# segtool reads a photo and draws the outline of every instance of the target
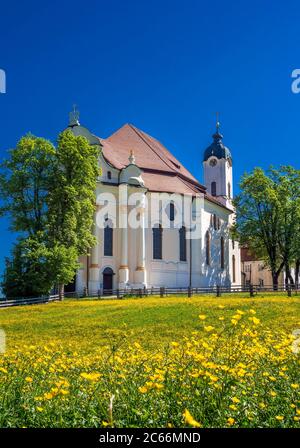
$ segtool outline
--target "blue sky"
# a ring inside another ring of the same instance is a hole
[[[196,177],[202,180],[202,156],[214,130],[215,112],[220,111],[221,128],[225,144],[231,148],[233,154],[235,189],[241,175],[257,166],[289,164],[299,167],[300,156],[298,147],[300,96],[291,92],[291,71],[300,67],[299,28],[300,2],[258,1],[244,1],[160,0],[60,1],[44,2],[29,0],[25,2],[0,2],[0,69],[5,69],[7,76],[7,94],[0,94],[0,157],[4,158],[6,149],[14,146],[19,138],[28,131],[55,141],[58,132],[67,125],[68,114],[74,102],[78,105],[81,115],[81,123],[101,137],[105,137],[125,123],[130,122],[161,140]],[[0,271],[4,256],[9,253],[13,237],[7,230],[8,221],[0,219]]]

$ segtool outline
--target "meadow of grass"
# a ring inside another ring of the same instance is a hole
[[[299,427],[300,415],[300,387],[299,356],[295,351],[294,330],[300,327],[300,298],[272,297],[263,298],[227,297],[176,297],[112,300],[67,300],[62,303],[28,306],[0,310],[0,327],[5,330],[7,339],[7,352],[0,356],[0,427],[177,427],[190,426],[217,427]]]

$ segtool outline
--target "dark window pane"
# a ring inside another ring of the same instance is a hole
[[[104,255],[107,256],[112,256],[113,254],[113,228],[106,226],[104,229]]]
[[[217,230],[217,217],[214,213],[213,218],[213,225],[215,230]]]
[[[174,221],[175,215],[174,203],[170,203],[170,221]]]
[[[180,249],[180,261],[186,261],[187,257],[186,252],[186,231],[185,227],[182,227],[179,231]]]
[[[224,269],[224,239],[225,238],[221,237],[221,269]]]
[[[208,231],[206,233],[206,239],[205,237],[206,243],[206,264],[209,265],[210,265],[210,235]]]
[[[216,182],[212,182],[211,185],[211,192],[212,196],[216,196]]]
[[[153,229],[153,259],[162,259],[162,232],[161,225],[160,227],[154,228]]]

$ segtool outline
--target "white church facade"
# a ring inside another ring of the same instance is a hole
[[[240,250],[237,242],[232,241],[230,237],[230,227],[234,219],[234,209],[232,203],[232,158],[229,149],[224,146],[218,126],[211,145],[204,151],[203,165],[205,186],[201,185],[197,180],[159,141],[130,124],[126,124],[107,139],[98,138],[87,129],[79,124],[78,118],[72,114],[68,129],[75,134],[86,137],[91,145],[99,145],[99,175],[97,183],[95,222],[94,231],[98,244],[90,250],[90,254],[80,258],[80,267],[76,276],[76,291],[81,294],[84,290],[90,293],[103,292],[118,289],[133,289],[157,287],[183,288],[192,287],[233,286],[241,285]]]

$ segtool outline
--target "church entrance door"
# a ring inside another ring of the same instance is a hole
[[[113,276],[114,274],[112,269],[110,268],[105,268],[103,272],[103,293],[107,295],[108,295],[112,294],[113,286]]]

